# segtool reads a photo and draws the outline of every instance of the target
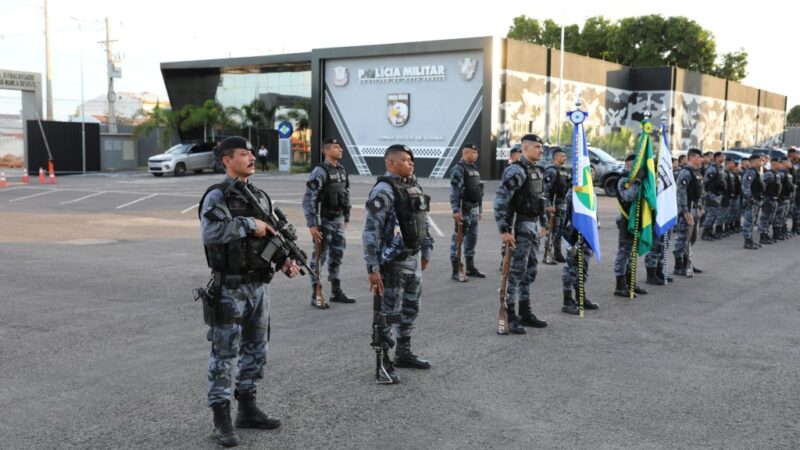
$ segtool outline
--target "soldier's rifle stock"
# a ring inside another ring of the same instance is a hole
[[[381,312],[381,308],[383,293],[375,292],[373,296],[373,312],[372,335],[371,345],[376,354],[376,370],[375,372],[377,384],[393,384],[394,382],[390,376],[385,366],[384,361],[388,359],[388,351],[395,346],[395,342],[383,332],[389,326],[400,323],[401,318],[401,314],[388,314]],[[381,279],[385,282],[385,272],[383,267],[380,268]]]
[[[461,212],[461,220],[456,220],[457,234],[457,250],[456,254],[457,258],[457,274],[459,282],[464,282],[468,280],[465,271],[464,264],[462,260],[462,253],[464,236],[463,233],[463,220],[464,216],[463,205],[463,201],[459,201],[459,208]]]
[[[330,307],[323,294],[321,278],[321,255],[323,250],[322,239],[319,242],[315,242],[316,258],[316,263],[314,275],[316,280],[315,287],[315,297],[314,306],[319,309],[325,309]],[[317,209],[317,223],[319,227],[318,231],[321,227],[321,204],[318,204]]]
[[[510,266],[513,249],[511,245],[505,242],[504,247],[502,270],[501,283],[499,291],[499,311],[497,325],[497,333],[501,335],[505,335],[509,334],[509,325],[507,315],[507,311],[506,302],[508,282],[510,271]],[[512,237],[515,233],[516,213],[514,213],[511,229]]]

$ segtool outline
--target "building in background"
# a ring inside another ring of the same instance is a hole
[[[130,92],[118,92],[114,106],[117,117],[118,123],[122,125],[135,125],[139,123],[144,119],[137,114],[141,111],[149,112],[158,104],[162,109],[170,109],[170,103],[168,97],[158,94],[147,92],[138,93]],[[108,123],[108,104],[107,95],[104,94],[87,101],[84,105],[85,109],[85,120],[88,122],[106,124]],[[70,117],[70,122],[80,122],[81,106],[79,105]]]
[[[649,110],[657,124],[663,114],[669,116],[671,149],[700,148],[709,149],[782,143],[785,124],[786,96],[674,67],[632,68],[565,52],[563,97],[559,107],[559,51],[505,38],[482,37],[462,39],[320,49],[305,53],[197,61],[161,63],[161,68],[170,101],[175,108],[212,99],[226,106],[256,105],[259,112],[253,144],[265,143],[272,149],[277,148],[276,125],[284,119],[294,123],[293,141],[306,141],[311,150],[311,161],[320,161],[319,146],[324,137],[338,137],[345,145],[344,163],[351,174],[374,175],[384,172],[383,150],[392,143],[404,143],[414,150],[418,176],[442,178],[458,159],[458,149],[463,142],[475,142],[482,150],[478,164],[484,178],[498,178],[509,150],[525,133],[536,132],[554,144],[568,135],[566,115],[579,95],[588,114],[586,125],[589,140],[610,140],[618,136],[634,139],[644,112]],[[203,129],[182,132],[183,139],[199,139]]]

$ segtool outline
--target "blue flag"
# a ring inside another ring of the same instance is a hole
[[[573,147],[572,182],[572,201],[573,209],[571,221],[573,225],[586,241],[593,251],[597,262],[601,261],[597,217],[597,201],[594,189],[591,168],[583,123],[587,117],[585,112],[578,110],[568,112],[568,118],[573,124],[573,136],[572,143]]]

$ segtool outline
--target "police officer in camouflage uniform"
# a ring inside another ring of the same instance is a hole
[[[638,254],[633,256],[632,251],[634,235],[628,230],[629,213],[634,202],[637,198],[638,190],[641,183],[641,177],[644,176],[645,170],[639,170],[637,178],[629,182],[630,170],[637,155],[631,154],[626,157],[626,170],[620,177],[617,183],[617,197],[620,214],[616,221],[619,233],[618,248],[615,260],[614,269],[616,281],[614,295],[628,298],[632,272],[631,262],[633,257],[638,258]],[[646,295],[648,292],[635,283],[634,295],[639,294]]]
[[[457,239],[458,229],[458,224],[462,223],[463,245],[463,252],[466,262],[466,275],[478,278],[483,278],[487,276],[477,269],[474,261],[475,251],[478,235],[478,221],[482,219],[482,209],[483,185],[480,179],[480,172],[475,164],[480,150],[474,143],[464,143],[461,148],[462,159],[452,168],[450,188],[450,203],[453,213],[455,224],[450,250],[450,256],[452,267],[452,279],[458,281]]]
[[[791,215],[792,221],[792,234],[796,235],[800,235],[800,152],[798,152],[796,148],[792,147],[787,152],[790,161],[792,174],[794,183],[794,194],[792,204],[792,211]]]
[[[525,326],[540,328],[546,327],[547,323],[538,319],[531,311],[530,286],[536,279],[540,236],[546,231],[545,212],[555,213],[555,207],[545,205],[542,170],[535,164],[542,156],[543,140],[535,134],[527,134],[521,140],[522,155],[520,159],[505,169],[494,201],[494,213],[502,241],[513,249],[506,293],[507,316],[510,334],[525,334]],[[515,303],[519,301],[519,312],[517,315]]]
[[[762,178],[764,185],[764,198],[761,208],[761,215],[759,224],[760,236],[760,243],[769,245],[776,241],[770,235],[769,231],[771,226],[774,222],[778,207],[778,198],[781,192],[781,182],[780,177],[773,166],[779,164],[775,158],[770,161],[770,168],[764,171]]]
[[[259,257],[268,241],[265,237],[276,233],[267,223],[257,218],[256,209],[234,190],[226,191],[236,178],[242,180],[267,211],[272,212],[272,205],[266,193],[252,185],[247,179],[256,172],[255,157],[251,144],[243,137],[229,137],[221,142],[216,154],[226,169],[226,179],[207,190],[200,203],[201,232],[208,264],[214,272],[215,297],[212,304],[204,299],[204,315],[209,326],[207,337],[212,344],[208,373],[208,404],[212,409],[214,417],[214,439],[225,447],[237,445],[239,441],[230,420],[230,386],[234,360],[238,357],[235,396],[238,401],[237,428],[273,429],[280,426],[280,420],[266,416],[256,405],[256,384],[262,377],[266,361],[269,320],[269,300],[267,286],[275,270],[280,270],[290,277],[298,275],[298,266],[279,251],[268,263]]]
[[[778,162],[777,173],[780,179],[781,189],[778,199],[778,206],[775,219],[773,225],[774,234],[776,240],[783,240],[788,239],[791,235],[788,230],[787,225],[787,219],[791,211],[791,204],[794,194],[794,185],[793,176],[791,172],[791,165],[787,157],[781,157]]]
[[[726,171],[728,183],[728,187],[729,205],[725,214],[725,218],[723,227],[723,231],[728,235],[739,232],[739,221],[741,202],[741,178],[739,174],[739,168],[736,161],[730,155],[726,159]]]
[[[349,190],[349,178],[346,170],[339,162],[342,158],[342,148],[337,139],[328,138],[323,141],[322,152],[325,158],[323,162],[315,167],[309,177],[303,201],[303,210],[314,244],[322,243],[322,253],[320,262],[323,266],[328,259],[328,278],[331,283],[331,293],[330,302],[355,303],[355,299],[347,296],[342,290],[339,272],[346,246],[345,230],[349,221],[351,208]],[[317,307],[315,289],[317,281],[314,271],[309,276],[312,288],[311,305]],[[312,252],[311,266],[316,272],[316,244]]]
[[[593,251],[585,239],[572,224],[572,195],[567,195],[565,200],[566,206],[564,221],[564,228],[561,234],[567,242],[566,263],[562,270],[563,305],[561,311],[568,314],[576,315],[580,313],[578,304],[579,296],[579,243],[583,248],[583,284],[588,279],[589,261],[593,256]],[[584,310],[599,310],[599,305],[589,300],[584,291]],[[573,289],[575,294],[574,299],[572,295]]]
[[[430,369],[430,362],[420,358],[411,351],[410,341],[421,302],[421,273],[428,265],[433,247],[433,240],[430,235],[427,215],[430,207],[430,198],[425,194],[413,175],[414,165],[414,155],[406,145],[395,144],[387,148],[385,153],[386,173],[380,177],[369,194],[366,204],[366,213],[362,239],[370,289],[377,295],[381,295],[381,312],[388,314],[400,314],[401,318],[396,330],[398,336],[394,364],[386,357],[384,365],[394,383],[400,381],[393,367],[403,367],[419,369]],[[383,330],[386,341],[394,345],[390,325]]]
[[[678,211],[678,220],[675,228],[676,232],[675,244],[673,251],[675,261],[674,274],[686,276],[690,267],[687,258],[687,245],[695,245],[697,226],[703,214],[701,203],[703,196],[704,177],[700,173],[700,166],[703,160],[700,150],[693,148],[687,151],[687,163],[678,174],[676,196]],[[694,273],[703,273],[702,269],[692,263],[691,268]],[[692,227],[692,237],[688,239],[689,227]]]
[[[762,178],[760,174],[761,164],[761,160],[757,155],[752,155],[748,158],[749,166],[742,176],[742,206],[744,211],[743,218],[743,226],[744,248],[754,250],[760,248],[761,244],[753,241],[752,237],[753,227],[757,225],[761,204],[763,200],[764,186]]]
[[[701,239],[705,241],[709,241],[721,238],[719,231],[721,231],[720,211],[725,205],[721,204],[725,195],[727,187],[722,166],[724,159],[722,152],[714,152],[712,162],[707,165],[703,177],[704,186],[706,194],[705,200],[706,212],[703,222],[703,229]],[[715,223],[718,225],[715,230]]]
[[[544,186],[545,198],[548,206],[555,207],[554,229],[552,235],[553,254],[555,262],[566,262],[561,247],[562,234],[566,212],[566,198],[572,184],[571,173],[565,168],[566,154],[561,148],[554,148],[552,155],[554,163],[545,170]]]

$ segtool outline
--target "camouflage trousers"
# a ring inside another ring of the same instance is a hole
[[[538,257],[540,238],[540,223],[527,221],[516,224],[515,237],[515,247],[512,252],[506,297],[506,305],[512,310],[514,304],[518,301],[530,301],[530,286],[536,279],[538,268]]]
[[[462,228],[463,240],[462,252],[465,257],[474,257],[478,235],[479,209],[477,206],[468,211],[462,211],[463,224]],[[450,252],[450,260],[456,263],[457,249],[457,242],[458,226],[454,222],[454,230],[451,241]]]
[[[220,302],[230,304],[235,312],[236,323],[210,327],[206,338],[213,344],[209,358],[208,381],[208,406],[231,399],[231,376],[234,360],[238,357],[235,379],[236,389],[241,392],[254,390],[258,381],[262,379],[267,355],[269,320],[269,301],[267,285],[263,283],[249,283],[232,290],[222,286]]]
[[[687,251],[687,243],[688,238],[689,226],[683,213],[679,213],[677,223],[674,228],[675,234],[673,253],[676,258],[685,256]],[[693,212],[695,224],[692,227],[692,235],[691,240],[688,244],[692,246],[696,243],[699,219],[697,213]]]
[[[320,259],[321,266],[324,266],[327,260],[328,266],[328,281],[339,280],[339,270],[342,262],[344,251],[346,246],[344,220],[343,216],[332,220],[321,218],[321,223],[319,229],[323,237],[322,246],[322,251]],[[310,262],[310,266],[313,271],[309,276],[309,279],[313,289],[317,283],[316,274],[316,260],[317,256],[316,245],[314,245]],[[322,273],[321,267],[319,272]]]
[[[759,227],[760,233],[764,233],[768,234],[770,230],[770,227],[775,219],[778,207],[778,203],[777,199],[771,198],[765,198],[762,204],[760,221],[759,222]]]
[[[631,271],[631,260],[633,241],[633,236],[628,230],[628,223],[626,219],[618,218],[616,222],[619,232],[618,247],[614,265],[614,270],[615,276],[622,276]]]
[[[710,194],[706,199],[705,215],[701,226],[705,228],[712,227],[716,224],[721,226],[721,213],[723,210],[721,206],[721,200],[719,195]]]
[[[787,213],[789,210],[790,205],[788,199],[779,199],[777,202],[776,213],[773,222],[773,227],[780,228],[786,225],[787,217]]]
[[[743,205],[744,209],[742,229],[744,240],[752,240],[753,228],[758,225],[759,206],[756,204],[750,204],[749,200],[743,199]]]
[[[566,219],[566,205],[565,201],[560,203],[556,203],[556,214],[554,222],[553,241],[553,248],[555,253],[559,253],[561,249],[561,244],[565,219]]]
[[[411,337],[420,308],[421,294],[421,268],[418,254],[397,259],[386,264],[383,269],[384,277],[384,292],[381,304],[381,312],[388,314],[401,314],[401,322],[396,327],[398,337]],[[384,334],[390,337],[392,326],[384,328]]]
[[[660,236],[656,236],[654,232],[653,239],[653,245],[650,252],[645,255],[645,266],[648,268],[657,268],[659,264],[663,262],[664,252],[664,235]],[[667,236],[671,236],[672,232],[671,229],[667,232]]]
[[[730,203],[726,210],[724,217],[723,222],[730,225],[735,225],[740,222],[741,212],[741,201],[739,197],[735,197],[730,199]]]
[[[565,257],[566,257],[566,264],[562,270],[562,285],[563,291],[568,291],[574,288],[577,292],[577,286],[579,273],[578,260],[578,255],[579,249],[577,245],[568,247]],[[583,247],[583,282],[585,283],[588,278],[589,262],[593,255],[592,249],[584,240]]]

